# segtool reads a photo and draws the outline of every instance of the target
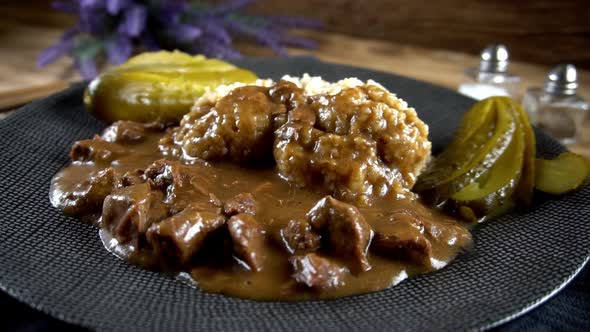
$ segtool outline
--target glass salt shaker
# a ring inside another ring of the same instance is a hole
[[[486,47],[480,54],[480,62],[479,67],[473,67],[465,70],[465,77],[458,89],[460,93],[475,99],[480,100],[493,96],[508,96],[516,99],[518,92],[521,77],[508,73],[509,55],[507,47],[501,44],[494,44]]]
[[[543,87],[528,88],[523,98],[523,106],[530,118],[532,124],[537,126],[562,143],[567,145],[574,144],[579,140],[585,141],[588,139],[581,136],[584,135],[582,127],[584,120],[588,114],[589,106],[588,102],[577,94],[578,83],[577,80],[577,72],[575,66],[570,64],[564,64],[554,67],[548,74]]]

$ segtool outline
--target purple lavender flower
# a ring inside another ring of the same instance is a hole
[[[168,31],[169,35],[176,38],[182,42],[188,42],[192,41],[202,35],[202,30],[198,27],[192,25],[184,24],[176,24],[171,27]]]
[[[64,32],[58,42],[43,51],[40,55],[37,62],[38,66],[44,66],[48,64],[53,62],[63,55],[71,51],[74,45],[74,39],[75,35],[79,32],[79,25],[75,25]]]
[[[209,41],[205,42],[201,42],[193,46],[194,48],[194,53],[200,51],[212,57],[222,58],[227,59],[238,59],[242,58],[242,54],[237,50],[231,46],[222,44],[216,41]]]
[[[154,19],[165,26],[173,24],[178,24],[183,14],[187,13],[188,7],[186,1],[182,0],[176,1],[169,1],[164,5],[157,6],[156,10],[158,14]]]
[[[210,38],[214,39],[223,44],[228,45],[232,43],[232,39],[230,35],[223,25],[223,22],[219,22],[212,18],[203,18],[199,24],[205,32]]]
[[[209,15],[214,15],[225,14],[236,11],[242,9],[257,1],[255,0],[232,0],[221,4],[213,8],[208,11],[204,12],[204,14]]]
[[[83,8],[98,8],[104,5],[104,1],[102,0],[80,0],[80,6]]]
[[[123,63],[131,56],[133,49],[131,39],[125,36],[120,35],[116,37],[109,41],[106,45],[106,52],[108,60],[113,64],[118,65]]]
[[[38,66],[44,66],[67,54],[73,57],[76,66],[84,78],[93,78],[97,73],[97,61],[99,57],[104,57],[113,64],[121,64],[137,50],[177,49],[193,53],[201,53],[207,56],[233,59],[241,57],[241,53],[232,46],[233,41],[238,38],[247,39],[271,48],[277,55],[285,55],[287,46],[314,48],[318,45],[313,41],[302,37],[290,35],[287,30],[293,28],[321,28],[321,22],[302,17],[249,15],[241,12],[256,0],[228,0],[217,5],[211,5],[204,1],[192,0],[60,0],[53,3],[54,8],[69,13],[78,15],[79,21],[74,27],[65,32],[57,43],[42,52],[38,59]]]
[[[129,0],[106,0],[106,8],[108,13],[112,15],[117,15],[123,9],[129,5],[131,1]]]
[[[89,57],[85,57],[87,58],[79,58],[75,60],[75,65],[78,69],[82,77],[86,79],[91,79],[97,76],[98,74],[96,63],[94,59]]]
[[[134,5],[125,10],[123,20],[119,26],[118,32],[126,35],[130,37],[135,37],[139,36],[144,29],[146,24],[147,10],[145,6],[139,5]]]
[[[71,40],[63,41],[65,40],[60,40],[59,42],[51,46],[43,51],[38,58],[37,63],[38,66],[44,66],[51,63],[55,61],[63,55],[69,52],[73,45],[73,41]]]

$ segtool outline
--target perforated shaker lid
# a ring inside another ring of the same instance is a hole
[[[509,55],[508,50],[506,46],[502,44],[493,44],[486,47],[480,54],[480,66],[479,68],[481,72],[494,72],[501,73],[506,72],[508,67],[509,61]]]
[[[544,88],[546,92],[553,94],[571,95],[575,95],[578,86],[577,77],[577,71],[575,66],[571,64],[560,64],[552,69],[547,75],[545,82]]]

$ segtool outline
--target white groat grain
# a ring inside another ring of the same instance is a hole
[[[306,73],[300,77],[285,75],[280,79],[294,83],[298,87],[303,89],[306,96],[311,96],[321,94],[335,95],[339,93],[344,89],[354,87],[369,85],[376,86],[388,92],[393,100],[401,110],[409,109],[407,103],[388,90],[380,84],[372,80],[364,82],[357,78],[352,77],[343,79],[333,83],[323,80],[321,76],[311,76]],[[227,85],[220,85],[212,89],[207,87],[205,92],[196,102],[195,106],[200,106],[209,104],[213,104],[236,88],[248,85],[252,85],[266,87],[272,86],[275,82],[270,79],[257,79],[255,82],[249,83],[238,82]]]
[[[333,83],[323,80],[321,76],[312,76],[305,72],[301,77],[295,76],[285,75],[280,79],[290,82],[303,89],[306,96],[311,96],[323,94],[334,95],[340,93],[343,89],[364,86],[375,86],[387,92],[387,103],[390,107],[389,111],[396,113],[392,120],[396,125],[399,120],[403,122],[408,114],[418,117],[415,109],[408,106],[407,102],[400,98],[377,82],[371,79],[365,82],[355,77],[346,78]],[[276,83],[271,79],[258,79],[251,83],[236,82],[228,85],[220,85],[212,89],[207,87],[205,92],[196,102],[194,107],[206,105],[212,105],[235,89],[239,87],[250,85],[265,87],[271,87]],[[416,132],[412,134],[403,131],[404,139],[408,141],[414,142],[418,133]],[[425,164],[421,163],[417,168],[414,175],[418,175]],[[424,143],[426,148],[430,151],[430,143],[427,139]],[[421,123],[427,134],[429,129],[426,124]]]
[[[233,90],[237,88],[249,85],[252,85],[265,87],[269,87],[273,85],[274,81],[270,79],[258,79],[254,82],[250,83],[237,82],[227,85],[219,85],[212,89],[210,87],[206,87],[206,89],[202,96],[197,99],[195,106],[199,106],[217,103],[216,102],[220,99],[228,94]]]
[[[301,185],[306,185],[316,180],[320,174],[324,178],[324,182],[330,190],[347,199],[367,203],[372,195],[383,196],[392,193],[410,196],[410,190],[429,157],[431,144],[428,140],[428,126],[418,118],[417,112],[404,101],[373,80],[364,81],[353,77],[331,83],[318,76],[304,74],[300,77],[285,75],[281,79],[292,83],[302,90],[304,96],[311,97],[308,101],[316,107],[326,106],[335,99],[336,104],[341,99],[350,103],[350,109],[329,108],[317,115],[327,128],[313,128],[315,135],[313,147],[306,145],[304,135],[298,135],[299,127],[288,121],[275,128],[273,153],[280,175],[284,178]],[[215,146],[219,149],[235,143],[227,143],[217,129],[227,124],[218,124],[209,117],[218,111],[210,108],[235,89],[248,85],[272,88],[276,83],[270,79],[259,79],[251,83],[240,82],[208,89],[197,101],[193,110],[184,117],[174,139],[191,156],[198,156]],[[330,127],[338,116],[335,112],[341,112],[350,124],[343,132]],[[355,159],[357,168],[338,167],[337,163],[350,160]],[[219,150],[218,156],[225,156],[228,150]],[[354,147],[350,156],[346,155],[348,147]]]

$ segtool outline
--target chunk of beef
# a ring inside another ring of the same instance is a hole
[[[145,233],[152,224],[167,217],[168,212],[165,206],[162,202],[164,196],[162,192],[157,190],[152,189],[152,185],[149,181],[145,183],[131,186],[114,190],[110,195],[105,198],[103,208],[101,221],[104,228],[108,230],[119,242],[137,244],[144,238]]]
[[[175,141],[181,144],[186,155],[207,160],[229,160],[241,163],[258,163],[262,161],[268,161],[272,155],[274,126],[274,118],[280,114],[284,114],[284,105],[278,105],[271,100],[268,94],[268,88],[256,86],[246,86],[236,88],[226,95],[216,101],[215,105],[198,105],[184,117],[175,135]]]
[[[146,179],[144,175],[144,171],[142,170],[138,169],[131,171],[127,172],[122,176],[120,180],[120,184],[122,187],[126,187],[139,184],[146,182]]]
[[[303,89],[298,87],[293,83],[285,80],[281,80],[273,87],[269,89],[269,95],[273,101],[278,105],[277,109],[273,113],[274,116],[273,121],[273,130],[277,129],[287,122],[293,109],[305,104],[306,100]]]
[[[63,205],[63,209],[66,214],[75,216],[92,214],[101,210],[105,197],[111,193],[115,186],[116,178],[113,168],[108,168],[99,172],[88,181],[78,184],[76,189],[66,194],[61,200],[60,204]]]
[[[209,196],[209,202],[214,205],[218,207],[223,207],[223,203],[214,193],[210,192],[208,196]]]
[[[131,121],[118,121],[115,122],[104,130],[101,136],[102,140],[110,142],[125,143],[131,143],[143,141],[149,132],[160,132],[167,128],[165,124],[158,122],[146,123],[142,123]]]
[[[251,193],[240,193],[226,201],[223,207],[225,214],[231,216],[242,213],[253,215],[257,214],[256,213],[256,201]]]
[[[157,188],[164,190],[170,185],[174,185],[178,187],[183,186],[189,180],[185,175],[184,177],[181,169],[183,165],[176,161],[172,161],[164,159],[161,159],[156,161],[146,169],[144,173],[147,178],[151,179]]]
[[[170,128],[160,139],[158,143],[158,148],[161,154],[165,157],[173,158],[175,159],[179,159],[183,157],[183,154],[181,146],[177,145],[174,138],[174,131]]]
[[[288,117],[288,121],[295,122],[300,122],[305,123],[311,125],[315,124],[317,118],[315,112],[307,106],[301,106],[289,112]]]
[[[262,269],[266,256],[265,239],[262,227],[258,223],[252,215],[243,213],[231,217],[227,222],[228,228],[233,244],[234,256],[248,266],[251,271],[259,271]]]
[[[156,254],[166,260],[171,259],[176,263],[182,264],[186,264],[197,254],[204,244],[206,239],[217,230],[225,223],[225,218],[221,213],[220,209],[212,205],[198,204],[191,204],[178,213],[157,223],[151,225],[146,234],[148,243],[152,245]]]
[[[338,256],[348,259],[351,270],[356,273],[369,270],[371,267],[367,258],[367,250],[373,236],[373,232],[370,226],[356,207],[352,205],[339,201],[330,196],[329,195],[317,202],[313,208],[308,212],[307,217],[313,228],[320,230],[324,233],[327,240],[328,249]]]
[[[145,170],[145,177],[152,180],[157,188],[166,194],[165,202],[170,205],[171,212],[174,214],[181,211],[191,203],[197,201],[209,201],[211,200],[209,187],[213,184],[200,173],[200,168],[193,166],[186,166],[177,161],[161,159],[156,161]]]
[[[391,214],[386,221],[375,227],[375,237],[372,242],[371,249],[381,254],[394,258],[408,260],[420,265],[430,265],[430,259],[432,255],[432,247],[430,242],[426,237],[424,233],[424,223],[412,213],[405,210],[400,210]]]
[[[424,220],[424,232],[430,240],[431,242],[444,244],[448,246],[469,247],[472,242],[472,237],[468,230],[451,220],[447,221],[439,220],[435,222]]]
[[[285,227],[280,230],[281,239],[287,251],[292,254],[297,253],[303,253],[317,250],[320,246],[321,236],[312,230],[310,223],[306,220],[302,219],[292,219]]]
[[[297,282],[311,288],[319,289],[334,288],[344,285],[344,276],[348,273],[347,269],[340,266],[330,261],[329,259],[321,257],[314,253],[309,253],[302,256],[292,256],[289,260],[294,271],[292,276],[295,280]]]
[[[146,130],[143,124],[141,123],[130,121],[117,121],[110,126],[106,128],[103,132],[101,136],[102,140],[109,142],[126,143],[136,142],[140,141],[144,139],[146,134]]]
[[[74,161],[84,161],[105,162],[109,162],[118,157],[126,153],[126,149],[122,146],[116,143],[108,142],[96,138],[94,139],[82,140],[74,143],[70,151],[70,158]]]
[[[286,80],[281,80],[274,86],[269,90],[269,94],[274,102],[279,103],[285,105],[287,110],[291,110],[296,108],[300,105],[305,104],[306,100],[303,89],[298,87],[293,83]]]

